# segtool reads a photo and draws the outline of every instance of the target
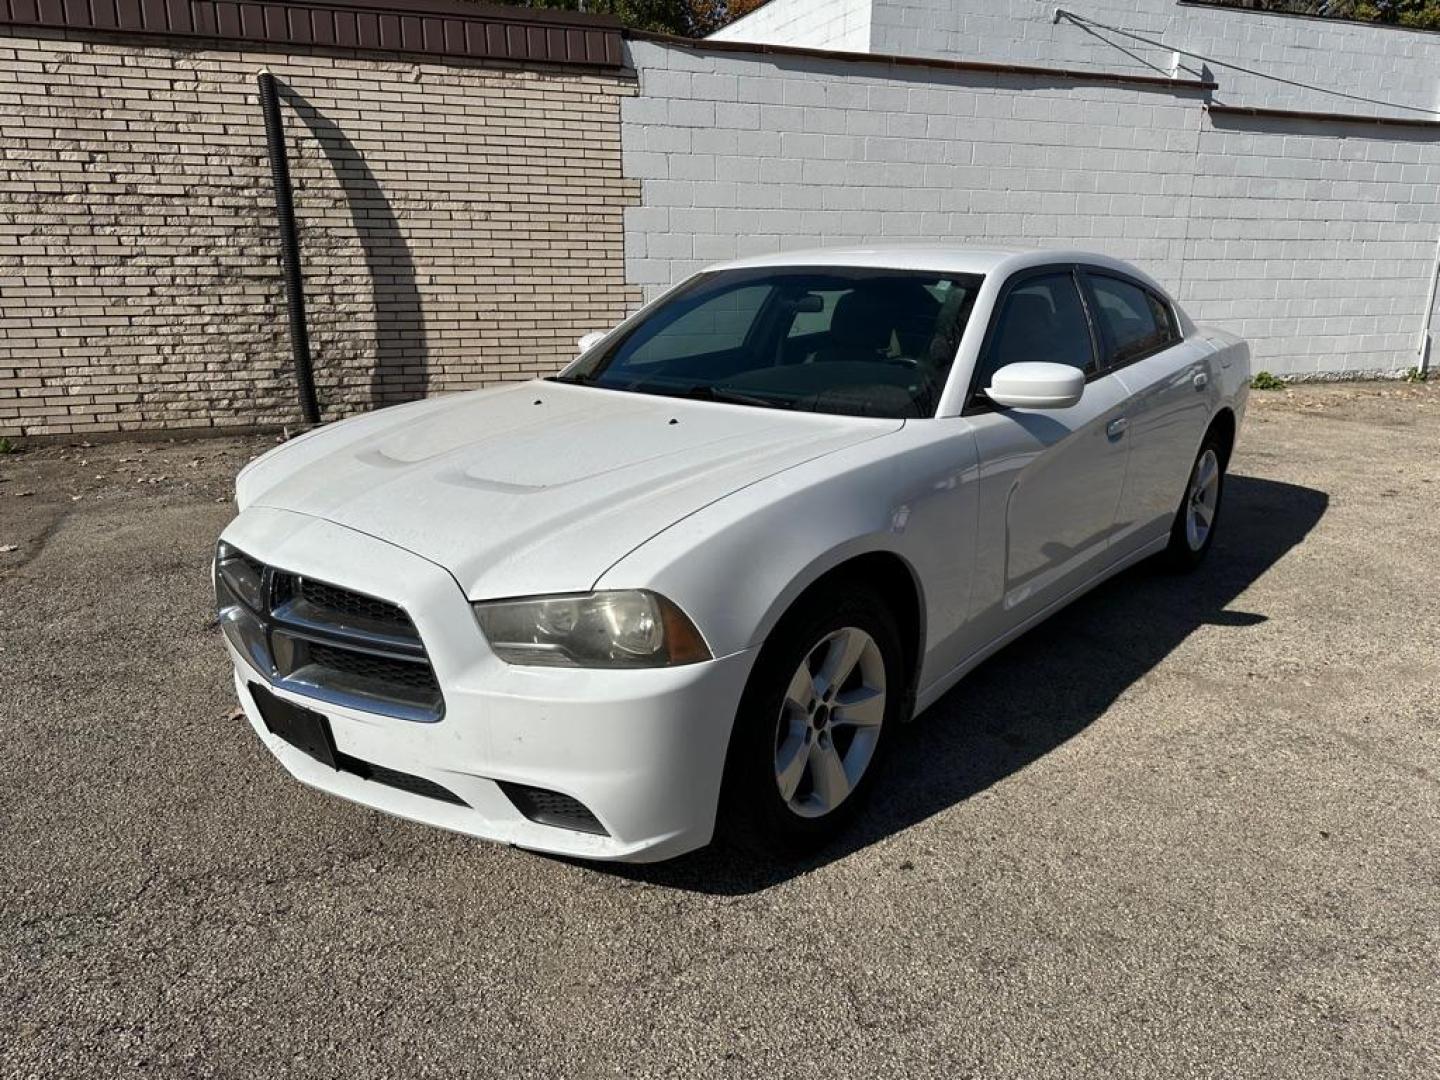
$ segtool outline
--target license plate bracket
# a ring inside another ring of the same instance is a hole
[[[258,684],[250,682],[249,689],[265,726],[273,735],[332,769],[338,769],[336,747],[328,718],[322,714],[302,707],[280,698]]]

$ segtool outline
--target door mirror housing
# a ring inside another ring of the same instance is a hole
[[[597,331],[586,334],[579,339],[577,345],[580,354],[584,354],[600,343],[606,336],[606,332]]]
[[[1044,409],[1063,409],[1076,405],[1081,399],[1085,385],[1085,373],[1074,366],[1045,362],[1022,362],[1006,365],[993,374],[990,387],[984,389],[985,396],[996,405],[1009,408]]]

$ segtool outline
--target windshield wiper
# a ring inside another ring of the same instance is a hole
[[[722,386],[711,384],[698,384],[684,390],[675,392],[671,395],[690,399],[720,401],[769,408],[785,408],[785,403],[776,400],[748,394]]]
[[[627,384],[608,384],[597,382],[594,375],[582,374],[568,377],[559,375],[546,377],[546,381],[578,385],[592,385],[607,389],[686,399],[720,401],[769,408],[789,408],[786,402],[749,394],[712,384],[698,384],[687,387],[668,387],[651,385],[638,381]]]

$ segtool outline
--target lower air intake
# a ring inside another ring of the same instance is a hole
[[[460,806],[469,806],[462,799],[446,788],[427,779],[352,757],[342,753],[337,753],[337,767],[341,770],[384,785],[416,795]]]
[[[599,835],[608,835],[607,831],[593,814],[583,804],[571,797],[554,791],[506,782],[498,782],[501,789],[520,813],[532,822],[575,831]]]

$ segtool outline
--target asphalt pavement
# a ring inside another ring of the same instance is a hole
[[[581,1077],[1440,1077],[1440,390],[1392,383],[1258,392],[1235,459],[1216,548],[1200,573],[1179,579],[1142,567],[1106,585],[987,663],[902,734],[874,809],[846,841],[803,865],[763,865],[721,848],[656,867],[609,869],[551,859],[408,823],[307,790],[289,778],[237,718],[206,575],[214,538],[232,513],[228,480],[268,439],[50,446],[0,458],[0,1077]]]

